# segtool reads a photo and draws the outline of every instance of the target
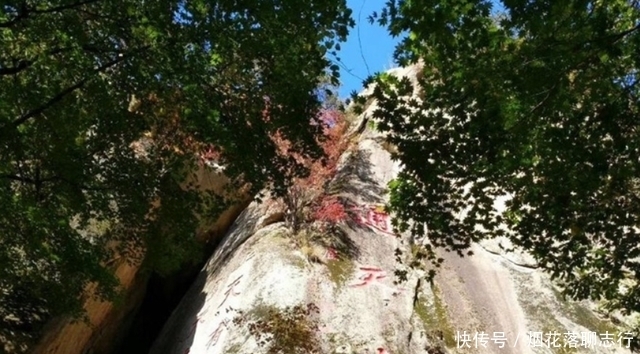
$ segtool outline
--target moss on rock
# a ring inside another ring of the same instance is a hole
[[[572,301],[563,297],[559,290],[553,288],[554,294],[564,313],[571,321],[592,331],[599,333],[603,333],[607,332],[612,333],[616,333],[620,331],[620,329],[610,321],[600,318],[584,305],[578,302]]]
[[[353,275],[355,272],[355,265],[352,261],[345,257],[342,257],[336,260],[331,260],[327,261],[326,265],[328,270],[331,281],[336,285],[338,289],[344,285]]]
[[[457,344],[455,337],[455,332],[449,320],[446,305],[442,299],[440,291],[436,284],[431,289],[433,294],[433,298],[430,302],[422,296],[418,297],[414,310],[420,321],[423,324],[428,340],[434,344],[438,344],[443,345],[449,348],[455,348]]]

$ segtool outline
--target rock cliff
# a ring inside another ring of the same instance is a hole
[[[403,267],[408,258],[425,239],[393,234],[389,217],[381,207],[385,201],[387,184],[401,168],[392,161],[384,140],[366,121],[375,106],[374,101],[359,118],[353,131],[355,138],[352,146],[344,155],[332,188],[349,209],[349,217],[337,233],[307,232],[293,235],[269,203],[252,203],[238,218],[166,324],[151,350],[151,354],[220,353],[288,353],[375,353],[379,354],[444,353],[628,353],[626,336],[618,318],[607,319],[597,314],[595,303],[565,301],[549,279],[526,254],[506,253],[496,239],[472,246],[473,256],[461,258],[457,254],[440,252],[445,261],[432,284],[424,280],[424,273]],[[415,80],[418,67],[391,70],[394,75],[405,75]],[[407,271],[408,280],[397,285],[395,271]]]

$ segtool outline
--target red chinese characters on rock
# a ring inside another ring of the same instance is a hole
[[[207,346],[209,348],[216,345],[224,329],[228,329],[228,320],[223,320],[210,335],[209,340]]]
[[[228,330],[228,325],[230,320],[228,317],[230,313],[228,308],[226,311],[222,311],[227,313],[221,321],[210,335],[207,344],[207,348],[211,349],[210,348],[216,345],[222,334],[225,330]],[[226,287],[225,295],[223,299],[217,308],[218,310],[215,315],[216,318],[220,313],[220,308],[226,303],[228,299],[236,296],[242,294],[236,289],[243,275],[240,275]],[[208,310],[204,311],[207,312]]]
[[[354,220],[358,225],[370,227],[376,230],[389,235],[395,236],[390,221],[389,215],[383,211],[381,206],[364,206],[350,205],[349,210],[353,216]]]
[[[361,287],[370,285],[374,283],[378,283],[378,280],[386,278],[386,272],[379,268],[375,267],[359,267],[360,274],[357,278],[359,281],[349,286],[354,287]]]
[[[377,285],[381,287],[386,295],[383,295],[386,302],[391,298],[386,296],[390,294],[392,298],[398,296],[406,289],[402,288],[392,287],[382,283],[382,279],[385,279],[387,276],[385,271],[378,267],[366,266],[360,266],[359,269],[359,274],[356,278],[357,280],[348,286],[356,288],[365,287],[371,285]]]
[[[227,286],[227,290],[225,292],[225,296],[223,300],[218,307],[218,309],[223,306],[227,299],[234,296],[240,295],[240,292],[236,291],[235,288],[239,283],[243,275],[240,275],[239,277],[234,280],[231,284]]]

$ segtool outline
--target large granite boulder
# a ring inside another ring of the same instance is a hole
[[[527,254],[506,252],[503,239],[473,245],[474,256],[461,258],[456,253],[440,252],[445,261],[433,283],[424,281],[424,272],[405,268],[396,259],[396,249],[401,251],[400,260],[406,260],[425,239],[416,239],[409,235],[393,235],[389,218],[381,207],[385,201],[387,183],[398,174],[399,168],[391,159],[383,138],[366,123],[366,118],[375,107],[373,101],[353,129],[354,144],[345,154],[332,188],[349,208],[350,216],[337,233],[305,232],[295,235],[280,219],[270,203],[253,203],[242,213],[166,324],[151,350],[151,354],[220,353],[374,353],[378,354],[445,353],[628,353],[623,327],[598,315],[594,304],[573,302],[563,299],[550,280]],[[394,75],[409,75],[414,81],[418,68],[412,67],[392,70]],[[408,280],[396,285],[394,274],[396,270],[407,271]]]

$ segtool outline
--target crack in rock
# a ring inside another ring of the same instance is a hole
[[[541,267],[532,265],[526,264],[522,264],[514,261],[506,257],[502,254],[498,252],[492,251],[486,248],[480,244],[478,242],[478,246],[487,252],[491,254],[499,256],[503,259],[511,263],[516,266],[534,270],[541,269],[539,268]]]
[[[410,348],[412,339],[413,329],[412,321],[416,306],[418,301],[420,288],[422,279],[418,278],[414,291],[414,295],[412,305],[412,309],[409,321],[412,330],[409,331],[408,338],[408,346],[406,347]]]

